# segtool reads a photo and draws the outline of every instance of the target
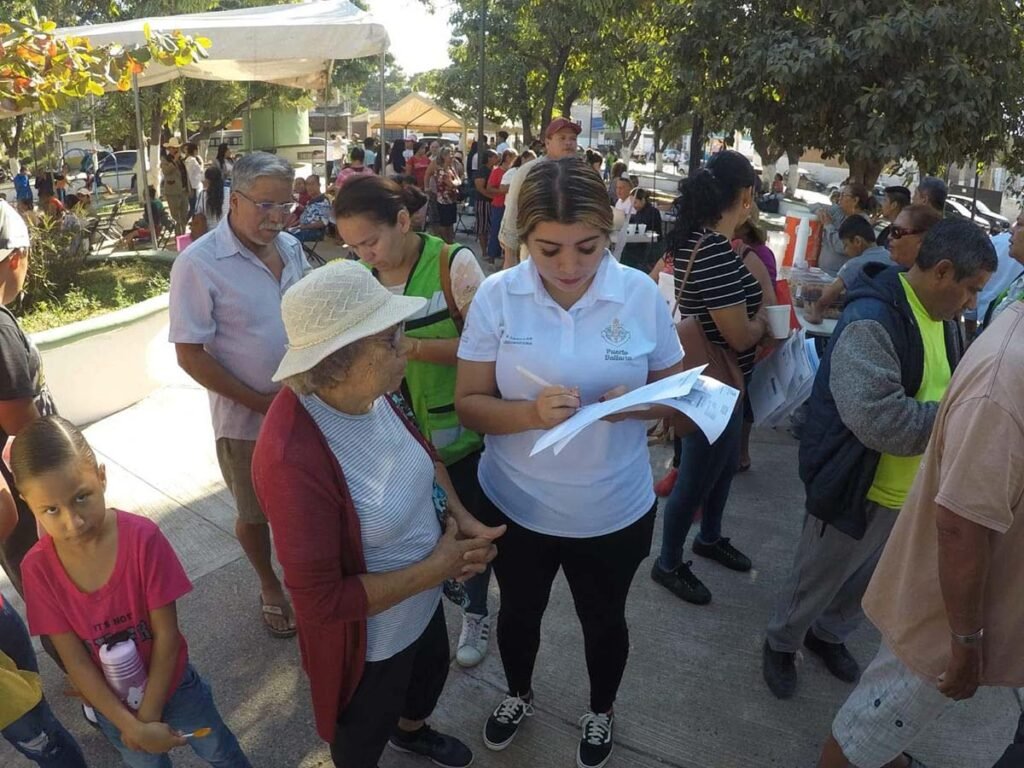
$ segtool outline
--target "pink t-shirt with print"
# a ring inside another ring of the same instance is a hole
[[[117,510],[118,542],[117,562],[108,583],[92,593],[83,593],[69,578],[55,550],[52,538],[46,535],[29,551],[22,564],[28,623],[32,635],[53,635],[72,632],[82,639],[98,668],[100,647],[124,632],[133,639],[148,670],[154,644],[150,613],[175,601],[191,591],[192,586],[173,548],[154,522],[146,518]],[[182,636],[169,696],[177,689],[188,662],[187,644]]]

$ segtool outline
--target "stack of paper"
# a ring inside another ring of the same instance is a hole
[[[739,394],[737,390],[700,374],[705,366],[701,366],[639,388],[612,400],[583,406],[571,417],[561,424],[545,432],[536,442],[531,452],[532,456],[552,446],[556,455],[574,438],[589,426],[610,415],[626,411],[645,410],[654,405],[669,406],[687,415],[707,436],[710,442],[717,440],[727,425]]]
[[[802,330],[792,334],[767,358],[758,363],[754,370],[748,390],[756,426],[771,427],[783,425],[791,414],[810,397],[819,362],[813,339],[807,339]]]

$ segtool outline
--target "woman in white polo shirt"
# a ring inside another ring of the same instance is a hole
[[[491,750],[504,749],[513,739],[523,719],[533,713],[531,679],[540,639],[540,626],[554,578],[561,567],[570,585],[582,627],[591,689],[590,710],[581,719],[583,733],[576,759],[581,768],[604,765],[612,749],[612,708],[628,657],[628,630],[623,609],[638,564],[649,554],[656,508],[643,420],[670,414],[660,408],[593,425],[557,455],[549,451],[530,459],[529,452],[542,431],[564,421],[580,407],[682,371],[682,351],[667,306],[650,280],[639,271],[618,265],[607,249],[613,218],[602,179],[581,160],[569,158],[538,165],[523,183],[517,215],[518,234],[532,258],[483,282],[470,309],[460,346],[456,406],[464,426],[487,436],[478,474],[485,496],[478,516],[509,525],[493,567],[502,593],[498,640],[509,692],[487,721],[483,739]]]

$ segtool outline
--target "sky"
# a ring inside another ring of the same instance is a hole
[[[387,29],[391,44],[390,50],[397,62],[408,75],[445,67],[450,63],[447,52],[449,39],[451,35],[448,22],[451,9],[454,5],[453,0],[432,0],[435,11],[432,15],[420,0],[369,0],[369,10]]]

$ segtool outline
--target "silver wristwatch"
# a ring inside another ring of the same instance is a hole
[[[984,630],[983,628],[970,635],[960,635],[952,632],[952,635],[955,641],[960,645],[967,647],[977,647],[981,645],[984,637]]]

